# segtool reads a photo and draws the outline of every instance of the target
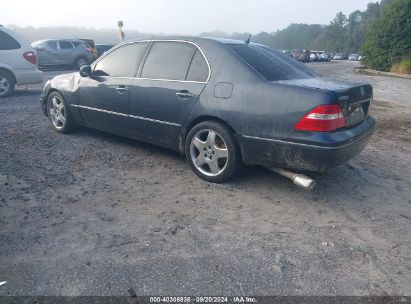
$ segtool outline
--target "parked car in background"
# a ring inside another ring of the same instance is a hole
[[[361,61],[365,60],[366,57],[361,55],[359,55],[358,60],[359,61]]]
[[[96,45],[97,53],[97,57],[99,57],[109,50],[113,47],[115,46],[112,44],[98,44]]]
[[[310,53],[310,60],[311,62],[315,62],[319,61],[319,58],[317,53],[312,51]]]
[[[260,44],[224,39],[172,37],[148,41],[130,41],[114,47],[90,66],[85,66],[78,72],[57,76],[46,83],[41,98],[41,107],[56,132],[69,133],[77,124],[163,146],[185,154],[188,162],[198,176],[210,182],[222,182],[233,176],[242,164],[286,168],[297,170],[322,171],[346,162],[364,149],[373,133],[376,121],[368,114],[374,92],[370,84],[358,84],[321,78],[304,65],[297,62],[285,54]]]
[[[93,56],[90,47],[83,41],[71,39],[63,39],[59,40],[55,39],[49,39],[47,40],[40,40],[32,43],[33,48],[36,50],[38,58],[38,65],[41,67],[66,65],[73,66],[79,69],[82,66],[89,64],[93,61]]]
[[[306,62],[305,63],[310,61],[310,51],[308,50],[296,49],[298,50],[294,50],[294,57],[297,61],[304,62]]]
[[[328,54],[324,51],[315,51],[315,52],[317,56],[317,61],[321,62],[325,62],[330,60],[330,58]]]
[[[36,53],[27,40],[10,29],[0,26],[0,97],[10,96],[14,91],[16,85],[36,84],[43,82],[43,76],[42,72],[38,70]]]
[[[98,58],[99,57],[97,53],[97,50],[94,40],[90,39],[85,39],[81,38],[78,40],[85,42],[90,49],[93,56],[93,58],[94,60]]]
[[[344,54],[342,53],[338,53],[334,54],[334,55],[333,59],[336,60],[343,60],[344,58]]]
[[[353,61],[358,61],[359,59],[359,55],[355,53],[350,55],[349,54],[348,60]]]

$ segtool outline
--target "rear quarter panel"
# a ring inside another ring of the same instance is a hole
[[[185,132],[192,122],[199,117],[214,117],[223,121],[231,127],[236,134],[267,138],[287,138],[291,133],[296,122],[310,110],[321,104],[329,103],[335,99],[335,94],[330,91],[279,84],[265,80],[243,61],[223,46],[213,49],[207,48],[207,56],[211,64],[212,76],[189,116],[185,125]],[[214,92],[216,85],[222,82],[234,84],[231,98],[216,98]]]

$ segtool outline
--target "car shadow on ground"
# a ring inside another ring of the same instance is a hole
[[[310,193],[305,190],[294,185],[292,181],[269,170],[271,169],[261,166],[248,166],[242,165],[242,167],[237,175],[222,184],[230,187],[234,187],[239,185],[256,184],[266,184],[273,185],[278,189],[288,189],[293,192]],[[358,172],[354,172],[353,166],[348,163],[332,169],[324,173],[308,172],[300,172],[316,180],[317,185],[313,192],[321,191],[325,194],[333,194],[334,188],[338,186],[343,182],[345,183],[344,188],[349,188],[366,187],[368,183],[364,183],[361,179],[361,174]],[[175,161],[178,160],[183,165],[187,164],[187,168],[189,168],[185,157],[178,152],[159,146],[137,140],[124,137],[85,127],[81,127],[75,132],[79,135],[86,137],[95,137],[111,143],[114,145],[123,145],[141,150],[150,154],[155,154],[161,157],[169,158]],[[352,179],[352,183],[346,182]]]
[[[38,69],[43,72],[52,72],[57,71],[70,72],[74,72],[79,70],[72,67],[62,66],[51,66],[49,67],[39,67]]]
[[[36,96],[40,97],[41,93],[42,93],[42,89],[35,89],[29,88],[31,89],[16,89],[13,94],[10,98],[17,97],[23,97],[28,96],[26,97],[32,96]]]

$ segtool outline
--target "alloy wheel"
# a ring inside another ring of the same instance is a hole
[[[0,77],[0,95],[6,95],[8,92],[10,88],[10,84],[6,78],[4,77]]]
[[[198,171],[205,175],[214,177],[219,175],[226,169],[228,161],[229,154],[227,146],[222,136],[214,130],[208,129],[203,129],[196,133],[193,137],[190,144],[190,154],[192,162]]]
[[[53,124],[56,129],[62,129],[64,126],[66,121],[65,110],[63,101],[58,98],[58,97],[54,96],[51,101],[50,105],[49,106],[49,110],[50,118]]]
[[[79,69],[84,66],[87,65],[87,60],[83,58],[79,58],[81,59],[78,59],[76,63],[77,63],[77,66]]]

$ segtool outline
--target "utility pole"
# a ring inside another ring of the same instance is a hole
[[[121,21],[118,21],[118,25],[119,31],[120,40],[124,40],[125,38],[125,34],[123,30],[123,21],[119,20]]]

